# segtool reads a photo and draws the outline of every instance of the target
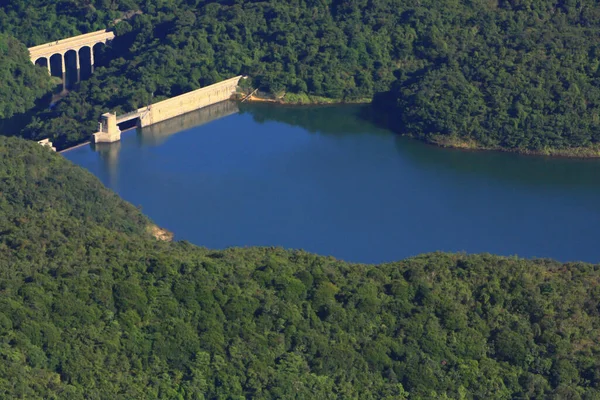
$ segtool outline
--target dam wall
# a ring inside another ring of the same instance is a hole
[[[230,99],[235,92],[241,76],[237,76],[212,85],[165,100],[137,110],[140,115],[140,126],[145,127],[216,103]]]
[[[165,100],[140,108],[136,111],[119,116],[107,113],[102,116],[98,131],[93,136],[93,143],[99,143],[104,142],[108,143],[120,140],[120,131],[117,124],[137,119],[137,125],[141,127],[145,127],[221,102],[230,99],[237,89],[238,83],[242,76],[237,76],[203,88],[202,88]]]

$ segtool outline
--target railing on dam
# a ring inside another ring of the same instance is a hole
[[[137,110],[135,110],[118,116],[117,119],[117,124],[118,124],[129,121],[134,119],[139,118],[141,113]]]

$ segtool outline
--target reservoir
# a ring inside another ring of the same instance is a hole
[[[361,118],[362,106],[286,107],[263,104],[241,104],[225,102],[150,127],[124,132],[121,142],[94,147],[87,145],[62,153],[66,158],[90,171],[126,200],[137,206],[160,226],[174,232],[176,239],[215,249],[237,246],[279,246],[304,250],[353,262],[376,263],[398,260],[425,252],[440,251],[499,254],[573,261],[600,262],[600,160],[559,159],[492,152],[469,152],[439,148],[397,135]]]

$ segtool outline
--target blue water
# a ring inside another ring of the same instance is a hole
[[[361,107],[289,108],[251,104],[234,114],[191,128],[203,115],[190,123],[174,120],[165,125],[125,133],[120,143],[94,148],[86,146],[63,153],[66,158],[89,170],[129,202],[138,206],[159,225],[174,232],[177,239],[212,248],[259,245],[298,248],[355,262],[379,263],[437,250],[553,258],[563,261],[600,262],[600,161],[555,159],[486,152],[466,152],[438,148],[396,135],[361,119]]]

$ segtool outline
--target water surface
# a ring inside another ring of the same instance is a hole
[[[435,250],[450,251],[483,252],[528,257],[549,257],[564,261],[600,262],[598,235],[600,224],[600,161],[594,160],[556,159],[487,152],[466,152],[438,148],[395,135],[360,118],[360,106],[291,108],[262,105],[244,105],[240,111],[236,103],[223,103],[138,131],[125,132],[120,143],[94,148],[87,146],[63,153],[65,157],[89,170],[129,202],[139,206],[159,225],[173,231],[178,239],[213,248],[236,246],[271,245],[302,249],[355,262],[380,263]]]

